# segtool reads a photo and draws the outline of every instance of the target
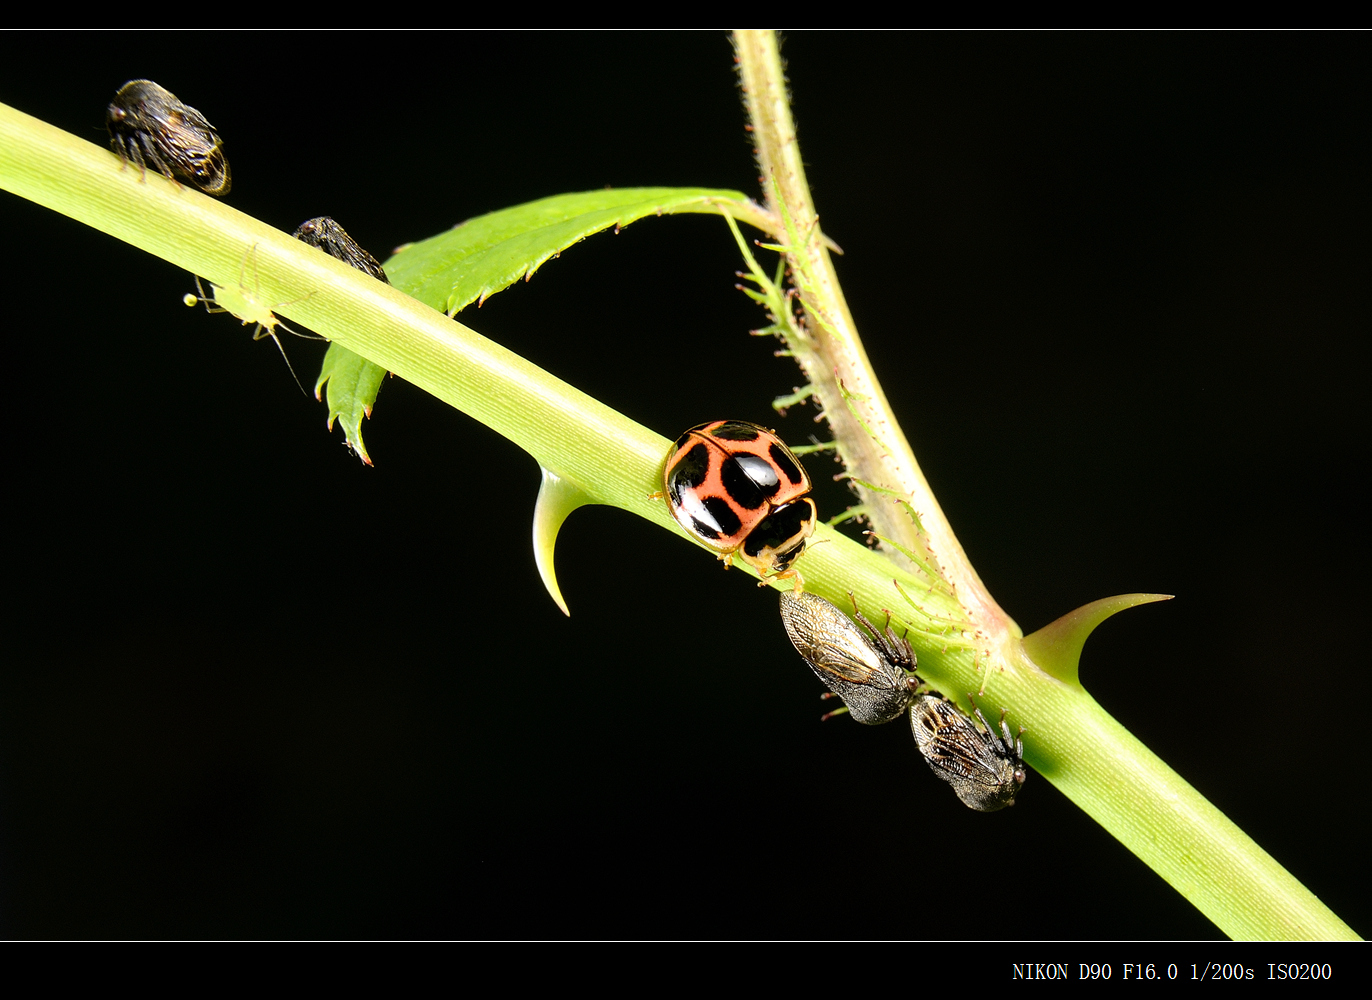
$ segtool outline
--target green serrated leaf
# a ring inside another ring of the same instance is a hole
[[[649,215],[685,213],[720,213],[731,220],[735,216],[765,231],[772,221],[763,209],[736,191],[701,188],[657,188],[610,189],[554,196],[477,217],[433,238],[404,246],[384,265],[390,284],[430,306],[453,315],[474,301],[481,301],[537,270],[542,264],[585,237],[610,228],[620,228]],[[366,464],[372,464],[361,437],[361,419],[369,415],[386,370],[341,347],[331,344],[316,386],[316,398],[327,383],[330,428],[339,417],[349,445]]]
[[[448,231],[406,247],[384,264],[392,285],[436,309],[453,314],[533,274],[542,264],[582,239],[606,229],[622,227],[647,216],[681,213],[727,213],[756,225],[765,224],[764,211],[737,190],[653,187],[613,189],[558,195],[473,218]]]
[[[369,418],[380,387],[387,375],[386,369],[337,344],[329,344],[315,388],[316,399],[322,399],[321,391],[327,388],[328,426],[331,430],[337,417],[345,434],[347,443],[366,465],[373,464],[363,442],[361,431],[361,422],[364,415]]]

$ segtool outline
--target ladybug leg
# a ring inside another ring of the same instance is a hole
[[[666,499],[664,491],[659,490],[647,495],[647,499],[661,501]]]
[[[775,574],[769,578],[763,570],[759,570],[759,587],[767,586],[774,580],[792,579],[793,583],[793,594],[801,594],[804,589],[804,581],[800,574],[794,569]]]

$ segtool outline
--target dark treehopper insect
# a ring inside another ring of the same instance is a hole
[[[246,325],[255,323],[254,340],[271,337],[281,353],[294,380],[304,394],[308,396],[295,373],[276,333],[278,328],[303,339],[320,340],[326,339],[291,329],[275,315],[274,310],[303,300],[297,299],[268,306],[261,302],[255,254],[258,245],[254,244],[245,254],[240,269],[240,279],[237,288],[210,284],[211,294],[207,297],[199,277],[194,277],[199,295],[186,294],[183,298],[184,305],[192,307],[203,302],[210,313],[229,313]],[[244,282],[246,268],[250,257],[253,261],[254,288],[250,291]]]
[[[369,275],[383,283],[390,284],[381,264],[369,253],[352,239],[342,227],[332,218],[326,216],[313,218],[301,224],[293,234],[294,238],[323,251],[345,264]],[[334,397],[337,380],[331,377],[329,393],[331,415],[327,426],[333,429]],[[350,449],[358,451],[364,462],[370,466],[371,460],[361,448],[360,435],[357,440],[357,447],[353,449],[352,438],[348,438]],[[322,400],[323,376],[316,386],[315,399]],[[370,416],[371,408],[364,410]],[[381,388],[378,382],[376,392]]]
[[[889,617],[880,631],[859,612],[854,599],[854,616],[866,634],[830,602],[809,592],[781,594],[781,617],[794,646],[833,695],[841,698],[854,719],[869,726],[894,720],[910,706],[921,681],[913,673],[918,662],[908,642],[891,631]]]
[[[230,169],[223,152],[221,139],[199,111],[184,104],[164,88],[149,80],[131,80],[120,89],[107,109],[106,121],[112,151],[121,159],[121,167],[130,160],[138,166],[142,178],[149,164],[175,184],[179,178],[208,194],[222,197],[230,191]]]
[[[973,710],[980,727],[954,705],[936,694],[925,692],[915,698],[910,714],[913,733],[922,755],[936,775],[951,784],[960,801],[974,810],[990,812],[1012,805],[1026,777],[1022,756],[1022,739],[1012,736],[1002,709],[999,737],[973,702]]]
[[[293,234],[294,238],[320,249],[353,268],[368,274],[380,281],[389,284],[388,279],[380,263],[369,253],[355,242],[339,224],[329,217],[317,217],[301,224]]]

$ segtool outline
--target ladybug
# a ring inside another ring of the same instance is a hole
[[[791,565],[803,552],[817,521],[817,509],[809,496],[811,481],[798,460],[774,433],[758,425],[738,420],[719,420],[695,426],[678,437],[664,464],[664,492],[671,514],[685,530],[718,552],[728,567],[735,553],[757,569],[765,585],[768,575],[794,579],[794,591],[801,592],[804,581]]]

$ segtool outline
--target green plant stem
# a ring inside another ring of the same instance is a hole
[[[964,553],[923,474],[867,358],[826,247],[808,185],[790,107],[776,34],[768,30],[736,31],[735,46],[768,209],[788,222],[787,259],[809,321],[811,343],[790,345],[834,433],[843,462],[855,479],[880,485],[906,497],[918,513],[925,529],[921,533],[892,501],[860,485],[857,489],[875,531],[938,564],[943,577],[955,588],[970,620],[993,630],[1010,620],[990,595]]]
[[[839,454],[857,487],[866,513],[896,566],[923,568],[931,593],[939,582],[957,597],[957,609],[939,614],[959,622],[970,642],[973,664],[1001,704],[1013,705],[1028,720],[1031,733],[1025,759],[1233,937],[1240,938],[1342,937],[1353,933],[1237,827],[1121,727],[1075,682],[1080,640],[1069,655],[1053,657],[1065,645],[1040,642],[1026,647],[1022,631],[990,595],[966,556],[922,474],[865,354],[820,231],[792,118],[777,37],[771,30],[736,31],[735,45],[767,206],[788,228],[783,250],[807,319],[807,336],[788,339],[788,345],[833,431]],[[913,639],[922,667],[948,695],[973,689],[947,683],[974,683],[954,662],[930,668],[931,652]],[[1083,641],[1093,623],[1075,637]]]
[[[264,303],[284,303],[276,311],[353,350],[478,419],[530,452],[541,465],[599,502],[620,506],[681,534],[662,503],[647,497],[657,486],[669,442],[448,317],[207,196],[150,173],[142,180],[105,150],[0,104],[0,186],[228,287],[242,283]],[[851,589],[867,608],[891,607],[915,624],[910,637],[919,653],[921,670],[945,691],[969,691],[983,682],[999,704],[1011,705],[1034,725],[1026,756],[1032,764],[1236,938],[1353,937],[1351,930],[1199,795],[1116,723],[1080,687],[1057,680],[1030,665],[979,676],[978,648],[956,608],[929,581],[821,525],[803,568],[809,589],[839,603]],[[923,610],[905,605],[892,580]]]

